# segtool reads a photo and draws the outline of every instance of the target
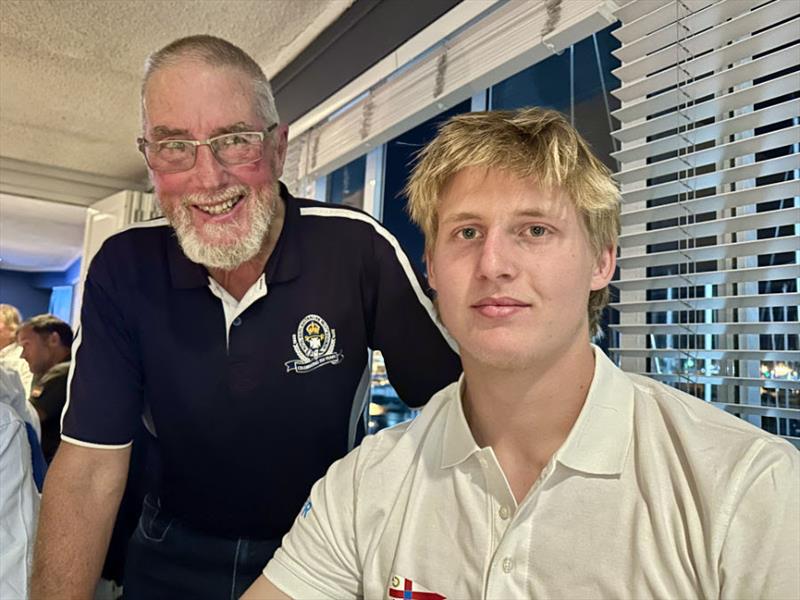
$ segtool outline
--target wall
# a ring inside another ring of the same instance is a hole
[[[19,309],[24,320],[40,313],[48,313],[53,288],[59,286],[71,286],[75,284],[80,272],[80,259],[77,259],[69,268],[62,272],[25,272],[6,270],[0,270],[0,303],[12,304]]]
[[[50,289],[37,288],[34,284],[39,274],[35,273],[0,270],[0,303],[12,304],[19,309],[24,320],[35,315],[47,312],[50,296]]]

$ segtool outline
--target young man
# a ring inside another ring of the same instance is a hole
[[[551,111],[532,109],[522,111],[466,114],[450,120],[424,152],[408,186],[411,214],[426,234],[428,271],[443,322],[460,347],[464,376],[435,395],[415,421],[368,438],[315,485],[286,539],[247,597],[408,598],[795,598],[800,596],[799,453],[787,443],[679,391],[649,379],[621,372],[591,341],[614,269],[619,220],[618,193],[607,171],[563,116]]]
[[[287,145],[287,126],[280,123],[268,80],[254,59],[230,42],[204,34],[176,40],[149,57],[142,86],[143,133],[138,142],[166,219],[138,225],[107,239],[89,267],[59,452],[47,475],[34,566],[32,597],[91,597],[128,473],[132,444],[143,419],[156,437],[154,452],[160,470],[157,484],[149,492],[126,559],[125,598],[217,598],[238,596],[255,580],[293,522],[297,506],[333,461],[345,455],[358,438],[368,376],[368,349],[382,349],[393,385],[406,403],[417,407],[458,376],[461,364],[435,319],[425,288],[391,234],[363,212],[292,197],[280,181]]]

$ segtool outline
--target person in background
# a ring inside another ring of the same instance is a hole
[[[30,448],[30,453],[32,464],[32,474],[38,492],[41,492],[47,468],[46,462],[41,447],[41,433],[39,429],[40,424],[38,416],[32,406],[26,400],[23,387],[17,372],[0,365],[0,402],[12,408],[19,417],[23,419]],[[28,407],[32,409],[32,414],[28,411]]]
[[[128,229],[108,239],[89,266],[60,448],[45,483],[33,578],[33,598],[86,597],[92,595],[128,471],[133,439],[143,417],[153,438],[160,472],[156,486],[150,489],[126,557],[125,598],[236,598],[255,580],[293,521],[296,506],[333,461],[347,453],[363,433],[363,409],[369,382],[368,349],[382,350],[391,382],[407,405],[418,406],[461,373],[458,355],[437,322],[425,283],[412,268],[396,239],[371,217],[357,210],[293,197],[280,181],[287,147],[287,126],[280,123],[268,81],[258,64],[240,48],[220,38],[203,35],[176,40],[147,59],[142,89],[142,135],[138,142],[166,219]]]
[[[622,372],[589,339],[596,330],[615,268],[620,196],[610,174],[567,120],[556,111],[533,109],[465,114],[450,119],[423,153],[408,186],[410,214],[425,234],[427,270],[444,324],[460,346],[464,376],[435,395],[412,423],[380,432],[333,466],[315,486],[278,551],[246,598],[600,598],[738,598],[786,599],[800,596],[800,454],[792,445],[694,397],[646,377]]]
[[[34,378],[30,401],[37,412],[41,423],[43,453],[48,464],[52,461],[60,442],[60,421],[67,397],[67,383],[70,366],[73,334],[70,325],[51,314],[43,314],[34,317],[22,323],[17,333],[18,342],[22,349],[22,358],[27,361]]]
[[[29,581],[39,503],[39,495],[33,481],[31,452],[23,419],[7,404],[0,401],[0,599],[23,599],[29,597]]]
[[[0,304],[0,365],[13,370],[19,374],[23,386],[26,399],[30,397],[33,376],[26,361],[21,357],[22,347],[17,343],[16,336],[21,320],[21,315],[17,308],[9,304]]]

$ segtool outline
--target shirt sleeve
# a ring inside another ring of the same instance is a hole
[[[374,241],[375,265],[367,284],[375,283],[371,291],[372,321],[370,347],[381,351],[384,357],[390,382],[404,402],[409,406],[416,407],[423,405],[438,391],[459,378],[461,366],[455,343],[441,324],[429,294],[429,288],[414,268],[394,236],[378,224]]]
[[[795,448],[780,440],[768,440],[754,453],[743,475],[737,483],[730,503],[721,511],[724,518],[730,519],[720,557],[720,597],[728,599],[752,598],[781,600],[791,598],[800,598],[800,454]]]
[[[73,348],[73,363],[68,384],[67,402],[62,420],[62,439],[68,442],[91,447],[123,447],[130,444],[142,412],[142,373],[139,350],[132,322],[134,318],[132,309],[125,307],[133,295],[133,290],[120,289],[113,276],[114,269],[108,258],[108,245],[115,238],[109,238],[93,260],[85,283],[80,325]]]
[[[343,600],[363,597],[362,567],[358,557],[355,536],[355,507],[356,503],[359,455],[369,447],[371,438],[367,438],[363,444],[331,466],[325,476],[314,485],[309,498],[300,511],[290,531],[282,540],[282,545],[264,569],[264,575],[283,592],[295,599],[320,598]]]
[[[0,598],[27,598],[35,530],[35,516],[38,510],[38,496],[32,476],[32,465],[30,449],[24,424],[21,420],[9,417],[10,409],[3,405],[0,417],[0,473],[2,473],[2,485],[0,485]]]

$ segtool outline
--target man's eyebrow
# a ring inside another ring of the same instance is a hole
[[[476,220],[481,220],[481,215],[469,212],[459,212],[448,216],[441,220],[445,224]],[[558,216],[549,211],[537,209],[529,209],[513,213],[515,217],[534,218],[553,218],[558,219]]]
[[[259,131],[259,129],[247,123],[241,121],[234,124],[217,128],[211,132],[210,137],[214,137],[230,133],[236,133],[246,131]]]
[[[188,130],[171,128],[164,126],[157,126],[153,128],[153,136],[154,140],[162,139],[164,138],[176,136],[188,136],[189,134]],[[183,139],[188,139],[188,137],[184,137]]]
[[[442,223],[447,224],[480,219],[479,215],[474,213],[464,212],[460,212],[447,216],[446,218],[442,219]]]
[[[153,128],[153,139],[158,140],[170,137],[181,136],[181,139],[189,140],[193,139],[190,132],[186,129],[172,128],[165,126],[157,126]],[[246,131],[259,131],[258,128],[241,121],[233,124],[217,128],[212,131],[209,137],[215,137],[221,135]]]

